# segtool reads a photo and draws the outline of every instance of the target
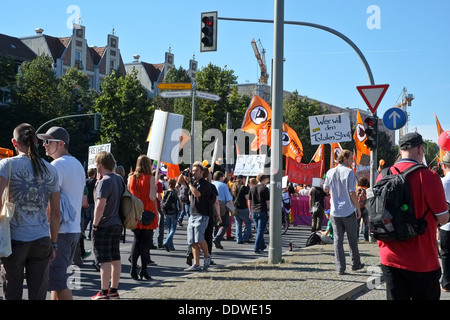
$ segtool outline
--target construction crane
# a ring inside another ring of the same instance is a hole
[[[267,84],[269,76],[267,72],[267,67],[265,61],[265,50],[262,45],[262,44],[259,38],[258,40],[259,48],[255,40],[253,38],[251,42],[254,52],[255,56],[259,64],[261,71],[261,75],[259,79],[259,83],[266,84]]]
[[[408,109],[406,108],[411,106],[411,101],[415,99],[413,94],[409,94],[408,95],[407,90],[404,86],[402,93],[402,102],[394,106],[404,111],[407,116],[407,121],[404,127],[400,128],[399,131],[399,138],[408,133],[408,126],[409,118],[407,110]]]

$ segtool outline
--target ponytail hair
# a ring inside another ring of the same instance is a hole
[[[35,176],[42,176],[46,173],[48,173],[48,170],[40,156],[39,156],[37,148],[35,144],[36,139],[36,135],[34,127],[27,123],[23,123],[14,128],[13,136],[17,143],[24,147],[27,147],[27,154],[31,161],[33,170]]]

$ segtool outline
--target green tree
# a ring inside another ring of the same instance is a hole
[[[61,107],[60,102],[61,102],[58,87],[59,81],[53,68],[53,61],[51,57],[47,55],[40,54],[33,61],[26,61],[21,65],[18,73],[14,92],[16,95],[15,99],[17,104],[21,106],[21,116],[38,120],[42,117],[49,119],[64,115],[64,111]]]
[[[196,99],[196,121],[202,121],[203,130],[215,128],[225,132],[226,126],[226,118],[228,112],[233,112],[233,107],[229,102],[228,97],[232,90],[232,85],[237,83],[237,76],[235,76],[233,70],[228,70],[225,65],[223,69],[210,63],[210,64],[196,73],[197,90],[218,95],[221,99],[218,101],[214,101],[203,99]]]
[[[101,91],[98,97],[95,101],[94,110],[102,114],[102,121],[100,131],[100,143],[112,143],[112,150],[117,162],[126,168],[135,166],[136,159],[141,154],[146,154],[146,140],[152,120],[154,112],[151,101],[147,96],[146,91],[137,78],[137,71],[133,70],[131,73],[122,78],[119,73],[114,71],[106,77],[101,86]]]

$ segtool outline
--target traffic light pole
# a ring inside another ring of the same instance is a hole
[[[71,115],[58,117],[50,120],[41,125],[36,131],[36,134],[46,125],[54,121],[62,119],[78,117],[91,116],[95,116],[100,113],[93,113],[91,114],[87,114]]]

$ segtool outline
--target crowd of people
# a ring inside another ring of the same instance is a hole
[[[9,201],[15,204],[15,214],[11,221],[12,255],[1,258],[3,300],[22,300],[24,276],[27,283],[30,300],[44,300],[49,292],[52,300],[73,300],[72,292],[68,285],[68,269],[71,264],[78,264],[92,252],[85,249],[84,239],[91,239],[96,266],[100,272],[100,291],[91,299],[98,300],[119,298],[118,289],[122,270],[120,244],[123,234],[123,224],[119,212],[121,196],[126,188],[142,201],[144,210],[143,218],[132,231],[133,239],[129,261],[131,265],[130,277],[135,280],[150,280],[151,250],[160,248],[170,252],[176,250],[172,238],[187,216],[186,262],[189,266],[184,270],[192,272],[206,270],[213,264],[213,248],[223,250],[222,241],[231,239],[242,245],[252,244],[255,254],[260,254],[267,248],[264,235],[269,216],[270,200],[268,177],[262,173],[255,178],[240,176],[226,177],[222,171],[212,172],[200,162],[196,162],[177,177],[168,180],[162,175],[157,177],[152,160],[144,154],[138,157],[134,171],[127,176],[110,152],[102,151],[95,155],[95,167],[85,171],[80,162],[69,153],[70,135],[63,127],[52,127],[44,134],[37,134],[31,125],[24,123],[14,129],[12,141],[18,156],[0,161],[0,195],[8,187]],[[426,237],[419,237],[407,243],[379,243],[381,265],[387,284],[388,299],[435,298],[439,296],[439,279],[441,274],[435,242],[438,223],[443,265],[442,290],[450,290],[448,219],[450,153],[443,160],[443,189],[436,171],[427,170],[410,177],[427,183],[427,188],[421,188],[422,183],[416,183],[411,192],[415,199],[414,207],[421,211],[432,210],[435,218],[429,215]],[[368,213],[366,207],[368,182],[366,178],[357,179],[351,167],[353,156],[352,151],[342,150],[338,157],[338,165],[328,171],[324,179],[307,188],[296,189],[291,183],[286,190],[287,200],[292,193],[308,195],[311,218],[311,233],[318,233],[334,242],[336,272],[343,274],[347,271],[343,244],[345,233],[349,244],[352,271],[364,268],[358,248],[358,236],[361,231],[365,241],[369,236]],[[419,134],[404,136],[400,142],[401,157],[395,166],[403,170],[413,163],[419,163],[424,155],[423,140]],[[37,154],[38,141],[42,142],[46,155],[53,160],[49,163]],[[322,230],[325,215],[328,219],[326,230]],[[234,240],[231,234],[234,219]]]

